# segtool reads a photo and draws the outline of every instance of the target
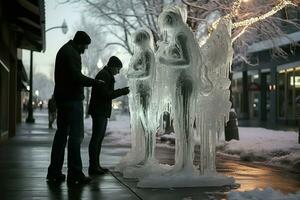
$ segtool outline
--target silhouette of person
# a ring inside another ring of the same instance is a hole
[[[101,167],[100,162],[100,155],[102,143],[105,133],[107,125],[107,119],[111,116],[112,104],[112,99],[116,98],[123,95],[127,95],[129,92],[129,88],[125,87],[120,89],[114,89],[114,84],[115,82],[114,75],[117,75],[122,67],[122,62],[115,56],[111,56],[107,64],[103,69],[99,71],[95,78],[97,80],[102,80],[106,83],[101,86],[93,86],[92,89],[91,96],[88,113],[92,116],[92,136],[89,145],[89,169],[88,171],[90,175],[100,175],[106,173],[109,169]]]
[[[67,140],[68,140],[68,167],[67,184],[87,184],[91,179],[85,176],[82,170],[82,162],[80,152],[80,148],[84,135],[83,112],[84,87],[89,87],[97,85],[103,85],[104,82],[100,80],[96,80],[83,75],[81,72],[82,65],[81,64],[81,56],[88,47],[91,42],[89,35],[83,31],[77,31],[73,39],[69,41],[60,48],[56,56],[55,69],[55,81],[54,96],[57,108],[57,130],[53,141],[50,164],[48,168],[47,181],[59,182],[65,180],[65,175],[61,173],[64,160],[64,153]]]
[[[52,125],[55,119],[56,119],[57,107],[56,109],[56,104],[53,94],[50,99],[48,101],[48,122],[49,122],[48,124],[49,128],[53,129],[51,128],[53,128]]]

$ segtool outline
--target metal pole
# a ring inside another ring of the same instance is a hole
[[[65,26],[54,26],[56,27],[52,27],[46,30],[45,32],[47,32],[53,29],[61,28],[65,28]]]
[[[33,86],[32,81],[33,83],[33,52],[31,49],[30,54],[30,85],[29,94],[28,111],[28,116],[26,120],[26,123],[33,123],[35,122],[35,118],[34,120],[33,115],[32,98],[32,91],[33,87],[31,86]]]

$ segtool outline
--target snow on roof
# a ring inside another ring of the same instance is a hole
[[[278,38],[270,39],[266,40],[255,43],[249,46],[247,53],[252,53],[261,51],[265,50],[270,49],[276,46],[282,46],[290,44],[293,42],[299,42],[300,40],[300,32],[293,32],[295,33],[288,34],[284,36],[276,37]]]

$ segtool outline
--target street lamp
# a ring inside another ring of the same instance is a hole
[[[34,123],[35,121],[35,119],[33,117],[32,97],[32,85],[33,73],[33,52],[31,49],[30,54],[30,79],[29,94],[28,111],[28,115],[26,121],[26,123]],[[45,33],[51,30],[60,28],[61,29],[63,34],[66,34],[68,30],[68,28],[67,24],[65,20],[63,20],[63,22],[61,26],[58,26],[52,27],[46,30]]]
[[[45,31],[45,33],[53,29],[61,28],[64,35],[65,34],[66,34],[68,30],[68,27],[66,22],[64,18],[62,25],[61,26],[57,26],[49,28]]]

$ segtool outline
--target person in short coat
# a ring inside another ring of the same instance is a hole
[[[115,56],[111,56],[107,64],[103,69],[99,71],[95,78],[97,80],[102,80],[106,83],[102,86],[93,86],[92,89],[91,96],[88,113],[92,116],[92,136],[89,145],[89,171],[88,169],[90,175],[100,175],[105,173],[109,170],[100,166],[100,157],[99,159],[103,139],[106,131],[107,123],[108,118],[110,118],[112,109],[112,100],[123,95],[127,95],[129,92],[129,88],[127,87],[115,90],[114,87],[115,82],[114,75],[117,75],[122,67],[122,62]]]

